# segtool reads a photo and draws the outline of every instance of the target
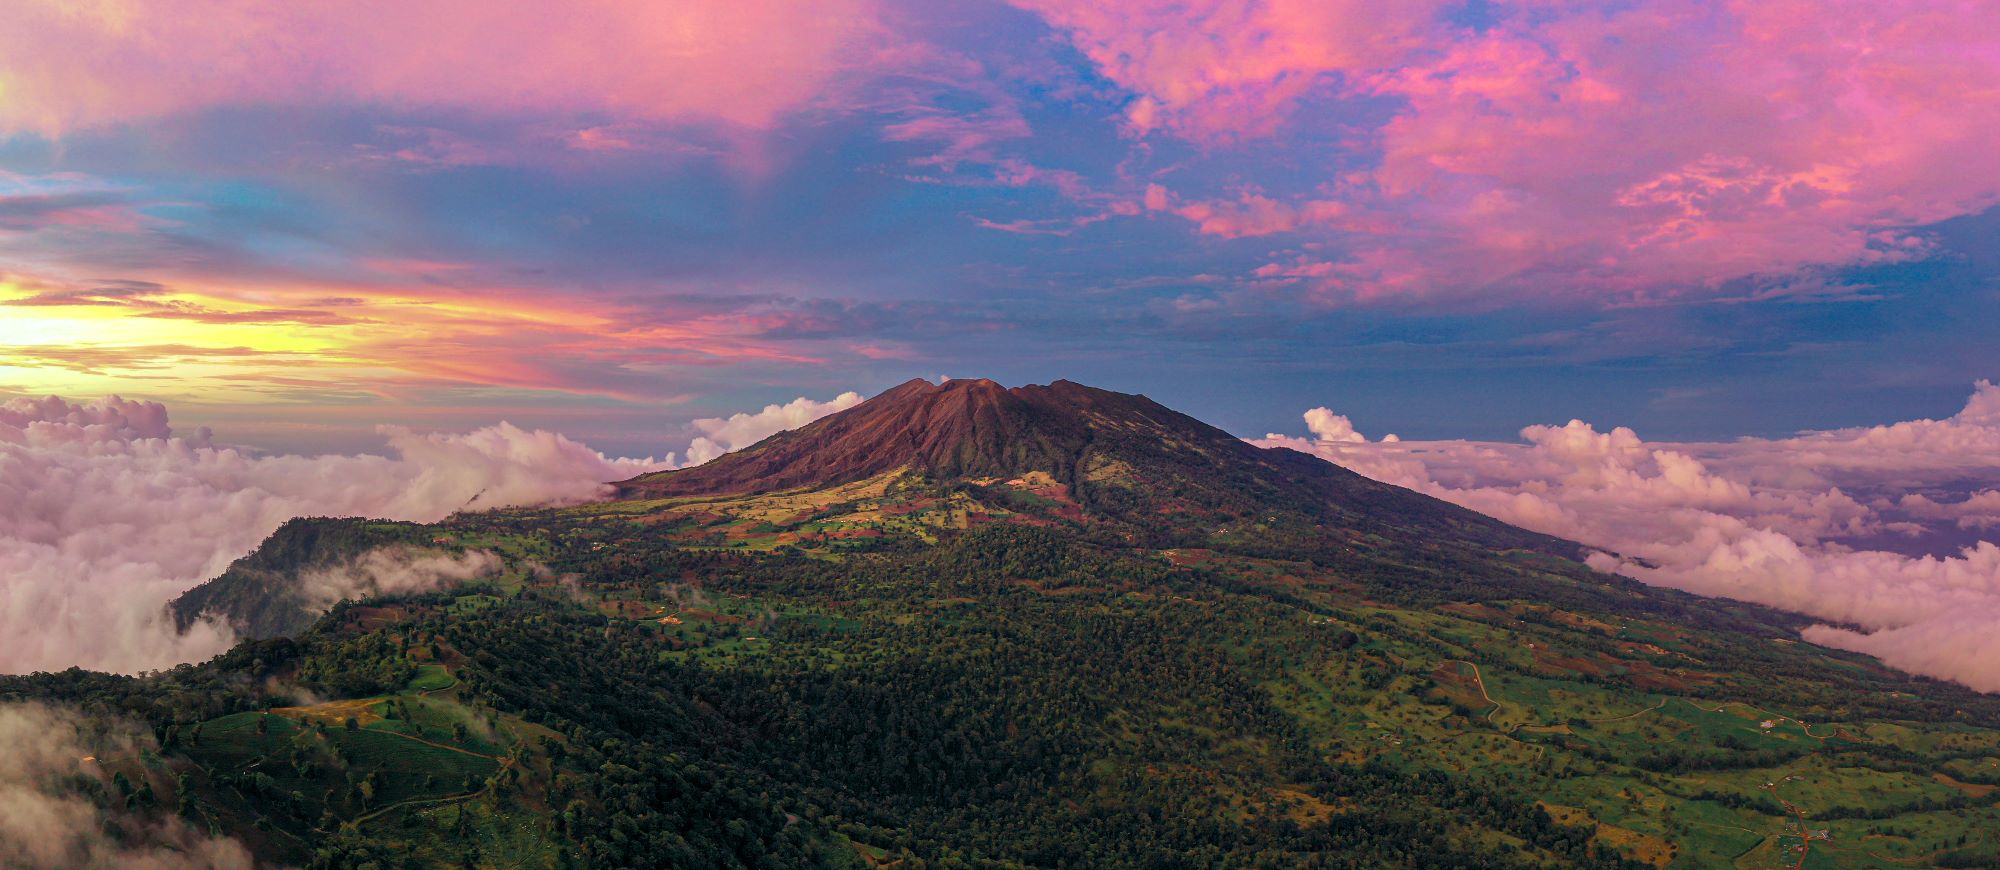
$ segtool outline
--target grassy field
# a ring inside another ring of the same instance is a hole
[[[359,699],[265,712],[237,713],[202,723],[198,740],[192,740],[187,754],[245,798],[283,806],[304,825],[316,825],[325,814],[337,819],[355,819],[403,803],[447,799],[484,789],[486,780],[501,770],[503,744],[515,739],[497,732],[459,705],[411,696],[394,699],[413,714],[408,718],[387,719],[389,700]],[[456,740],[451,725],[470,723],[480,728]]]
[[[409,682],[408,690],[418,692],[432,692],[449,688],[457,682],[444,666],[436,663],[427,663],[419,666],[418,674]]]

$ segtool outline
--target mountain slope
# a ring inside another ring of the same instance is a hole
[[[311,625],[324,610],[325,602],[314,602],[302,587],[307,572],[333,570],[369,552],[380,549],[421,544],[431,536],[426,526],[404,523],[389,523],[359,519],[310,518],[290,521],[267,538],[258,549],[231,564],[223,574],[180,595],[167,606],[181,631],[205,616],[226,623],[244,637],[260,638],[295,634]]]
[[[564,508],[463,514],[431,526],[303,519],[187,599],[189,609],[287,629],[204,665],[136,679],[77,673],[0,679],[0,696],[77,704],[149,721],[163,741],[156,760],[127,746],[97,757],[154,795],[118,800],[114,782],[81,789],[109,815],[174,815],[242,838],[267,862],[319,866],[741,867],[1417,867],[2000,866],[2000,700],[1800,642],[1798,615],[1645,586],[1577,564],[1573,547],[1288,451],[1258,449],[1146,399],[1065,383],[1012,389],[977,381],[906,384],[860,406],[698,468],[627,481],[618,500]],[[455,588],[384,595],[340,606],[301,631],[270,616],[297,605],[300,579],[388,546],[492,554],[504,564]]]
[[[1438,500],[1365,478],[1323,460],[1281,448],[1265,450],[1146,398],[1063,381],[1010,389],[981,378],[936,384],[914,379],[856,406],[697,467],[646,475],[619,485],[622,497],[647,498],[756,494],[793,489],[822,489],[904,469],[933,482],[1009,479],[1042,472],[1061,485],[1088,514],[1126,524],[1157,546],[1184,546],[1207,542],[1230,523],[1259,523],[1266,545],[1299,548],[1342,542],[1356,535],[1384,535],[1408,546],[1467,543],[1491,549],[1528,548],[1573,555],[1576,546],[1516,528]]]
[[[915,468],[939,477],[974,477],[1016,474],[1039,470],[1066,477],[1091,436],[1083,418],[1072,409],[1044,399],[1047,391],[1009,390],[989,380],[957,380],[939,386],[918,378],[884,392],[855,407],[770,437],[748,448],[692,468],[646,475],[620,485],[622,494],[638,497],[756,493],[807,487],[816,488],[861,480],[898,468]]]
[[[935,384],[921,379],[904,383],[858,405],[696,467],[645,475],[618,485],[619,497],[631,501],[740,499],[783,492],[830,493],[893,476],[898,490],[955,490],[1000,521],[1034,521],[1038,512],[1021,501],[1054,491],[1063,502],[1053,518],[1096,540],[1153,547],[1209,547],[1276,558],[1338,553],[1387,565],[1489,559],[1494,552],[1522,549],[1569,557],[1576,545],[1522,530],[1440,500],[1371,480],[1304,453],[1256,446],[1148,399],[1064,381],[1008,389],[984,378]],[[293,523],[220,577],[181,596],[170,607],[182,627],[205,615],[225,620],[248,638],[291,634],[309,624],[315,612],[297,589],[302,573],[356,558],[372,547],[422,543],[419,528],[338,520]]]

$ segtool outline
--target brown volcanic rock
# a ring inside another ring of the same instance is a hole
[[[1118,393],[1063,380],[1008,389],[989,379],[954,380],[939,384],[916,378],[848,409],[696,467],[646,475],[621,484],[622,494],[634,497],[760,493],[806,487],[825,487],[864,479],[905,467],[937,479],[1009,477],[1041,470],[1076,489],[1087,473],[1086,460],[1111,460],[1113,444],[1171,462],[1267,464],[1263,451],[1207,424],[1167,408],[1143,396]]]
[[[642,476],[620,486],[625,494],[638,497],[754,493],[846,483],[907,467],[941,478],[1010,475],[1032,470],[1061,471],[1089,440],[1088,428],[1075,412],[1027,391],[1051,388],[1007,389],[988,379],[949,381],[941,385],[918,379],[904,383],[857,406],[696,467]]]
[[[1266,450],[1145,397],[1065,381],[1009,388],[981,380],[912,380],[865,402],[696,467],[644,475],[619,485],[628,499],[738,494],[836,486],[906,467],[939,482],[1049,472],[1092,515],[1135,523],[1151,534],[1172,526],[1200,537],[1233,523],[1286,524],[1291,535],[1318,536],[1335,527],[1381,535],[1418,530],[1425,536],[1472,537],[1501,546],[1531,546],[1551,541],[1419,493],[1375,481],[1294,450]]]
[[[1573,545],[1521,530],[1433,498],[1369,479],[1296,450],[1258,448],[1228,433],[1141,396],[1093,388],[1065,380],[1011,388],[981,378],[943,383],[912,380],[856,406],[697,467],[645,475],[619,485],[626,498],[745,494],[835,486],[906,467],[940,484],[965,479],[1010,478],[1042,470],[1061,482],[1088,515],[1119,524],[1152,543],[1188,543],[1223,538],[1298,549],[1349,541],[1356,535],[1387,537],[1423,547],[1434,541],[1573,553]]]

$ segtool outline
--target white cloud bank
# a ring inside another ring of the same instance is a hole
[[[310,607],[323,611],[342,599],[359,599],[373,596],[419,593],[455,586],[471,579],[497,573],[505,566],[498,555],[488,550],[470,550],[455,556],[409,547],[391,546],[371,550],[345,564],[301,572],[301,588]]]
[[[1653,584],[1761,603],[1865,628],[1862,632],[1817,625],[1804,633],[1813,643],[1865,652],[1907,671],[1951,679],[1983,691],[2000,691],[2000,546],[1982,538],[2000,530],[2000,387],[1982,380],[1964,409],[1950,418],[1718,443],[1650,443],[1624,427],[1601,433],[1584,421],[1524,428],[1524,443],[1367,441],[1346,418],[1321,407],[1305,413],[1311,439],[1271,434],[1255,443],[1310,452],[1376,479],[1424,492],[1512,523],[1603,549],[1590,563]]]
[[[785,404],[772,404],[755,413],[739,413],[726,418],[706,418],[695,420],[692,425],[702,434],[694,439],[687,451],[688,465],[699,465],[725,454],[748,447],[778,432],[797,428],[822,417],[860,404],[864,399],[858,392],[848,391],[827,402],[818,402],[802,397]]]
[[[128,673],[202,659],[225,650],[235,639],[225,627],[204,624],[177,635],[161,609],[176,594],[219,573],[288,519],[301,516],[352,515],[432,522],[459,510],[587,501],[609,493],[605,483],[676,465],[672,453],[664,459],[616,459],[558,434],[502,423],[467,433],[427,433],[384,427],[392,455],[267,456],[218,444],[207,430],[176,435],[161,404],[110,398],[81,404],[50,396],[0,403],[0,673],[81,667]],[[805,399],[723,419],[696,421],[697,438],[687,453],[702,460],[860,402],[858,394],[847,393],[825,403]],[[437,577],[465,570],[465,565],[423,567]],[[377,579],[413,576],[380,564]]]

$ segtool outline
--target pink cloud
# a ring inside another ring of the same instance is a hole
[[[1428,0],[1390,4],[1365,0],[1195,0],[1127,0],[1105,3],[1071,3],[1058,0],[1015,0],[1016,5],[1038,12],[1066,34],[1108,77],[1137,95],[1126,109],[1126,121],[1136,134],[1164,131],[1209,143],[1225,143],[1272,134],[1325,77],[1395,65],[1422,45],[1444,3]]]
[[[640,403],[672,401],[679,392],[674,369],[763,363],[795,365],[910,351],[864,338],[872,327],[868,319],[786,298],[685,296],[651,300],[638,293],[564,296],[504,282],[517,277],[482,264],[426,259],[359,260],[365,280],[354,283],[259,283],[234,275],[168,268],[147,273],[160,281],[85,282],[38,273],[0,273],[18,296],[0,295],[0,319],[21,314],[83,324],[116,323],[120,339],[0,346],[0,364],[140,378],[182,363],[203,362],[200,373],[182,372],[178,388],[192,394],[218,387],[323,396],[362,392],[392,398],[409,399],[416,391],[469,386],[593,395]],[[313,342],[284,350],[252,350],[257,326],[299,330]]]
[[[10,7],[8,26],[0,31],[0,133],[26,130],[54,134],[82,127],[149,119],[224,105],[359,102],[410,108],[458,108],[480,113],[598,114],[639,121],[706,121],[760,129],[826,93],[842,73],[868,60],[871,42],[881,37],[874,0],[831,0],[805,7],[781,0],[711,0],[658,4],[599,1],[496,4],[455,0],[258,5],[209,0],[164,5],[133,0],[112,0],[80,6],[60,0],[30,0]]]
[[[882,130],[883,138],[889,141],[935,143],[940,149],[938,153],[919,160],[918,165],[935,165],[950,168],[964,161],[990,157],[991,146],[1001,141],[1026,137],[1030,132],[1028,125],[1008,104],[976,113],[964,114],[932,109],[909,119],[890,124]]]
[[[32,198],[0,196],[0,232],[34,232],[50,229],[86,230],[113,233],[136,233],[148,226],[148,219],[130,204],[118,204],[66,206],[58,203],[38,202]]]
[[[570,139],[571,147],[586,151],[628,151],[638,149],[640,146],[614,129],[602,126],[595,126],[576,131]]]
[[[137,233],[163,223],[141,211],[146,206],[164,204],[146,201],[131,190],[98,179],[71,173],[18,174],[0,170],[0,238],[13,234],[50,234],[101,235]],[[4,78],[0,78],[0,88],[4,88]]]
[[[1609,296],[1634,299],[1708,291],[1731,279],[1925,256],[1928,242],[1908,229],[1979,211],[2000,201],[2000,42],[2000,6],[1944,0],[1881,2],[1644,0],[1615,6],[1555,0],[1503,7],[1503,18],[1481,32],[1447,23],[1436,4],[1311,3],[1270,0],[1186,4],[1137,0],[1079,8],[1024,0],[1064,33],[1112,80],[1132,95],[1126,119],[1134,134],[1184,137],[1210,150],[1267,146],[1247,140],[1285,136],[1289,123],[1345,99],[1388,98],[1397,105],[1389,119],[1360,137],[1380,158],[1370,169],[1317,179],[1290,195],[1259,193],[1273,201],[1164,202],[1164,190],[1147,204],[1193,221],[1201,232],[1227,236],[1301,232],[1348,237],[1339,277],[1298,283],[1327,302],[1395,296]],[[1345,208],[1312,212],[1331,188]]]
[[[1303,227],[1333,225],[1348,214],[1348,206],[1335,200],[1309,199],[1294,203],[1279,201],[1256,191],[1240,191],[1233,200],[1182,201],[1160,184],[1147,186],[1142,202],[1148,210],[1170,212],[1195,223],[1200,233],[1230,238],[1270,235],[1295,231]]]
[[[1899,500],[1897,506],[1906,513],[1926,519],[1951,521],[1960,528],[1984,530],[2000,526],[2000,490],[1989,489],[1971,494],[1963,500],[1940,502],[1921,494],[1906,495]]]
[[[857,356],[871,360],[912,360],[919,358],[919,354],[914,348],[892,343],[870,342],[849,344],[846,349]]]

